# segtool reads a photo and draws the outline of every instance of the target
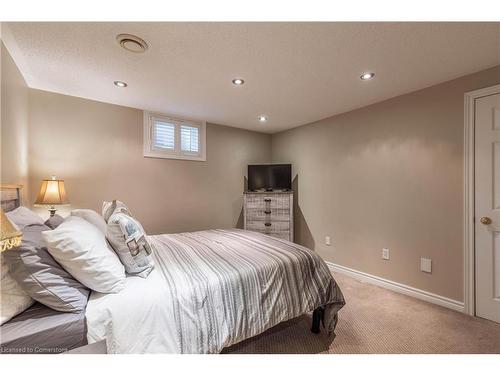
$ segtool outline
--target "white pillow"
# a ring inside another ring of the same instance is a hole
[[[108,246],[104,235],[96,226],[77,216],[70,216],[54,230],[41,232],[47,245],[47,249],[57,262],[61,264],[73,277],[92,290],[103,293],[117,293],[122,290],[125,284],[125,275],[124,268],[115,252]]]
[[[1,261],[0,294],[0,325],[2,325],[31,306],[35,301],[23,291],[14,279],[10,276],[8,268],[4,262],[2,257]]]
[[[80,217],[99,228],[104,235],[106,234],[106,230],[107,226],[105,221],[104,221],[103,217],[96,212],[90,209],[75,209],[71,211],[71,215],[74,216]]]
[[[34,212],[23,206],[21,206],[11,211],[6,213],[7,218],[15,225],[18,230],[22,231],[26,226],[35,224],[42,225],[44,224],[44,219]]]

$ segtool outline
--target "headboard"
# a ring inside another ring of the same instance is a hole
[[[8,184],[0,184],[0,201],[1,207],[6,213],[20,206],[21,204],[21,190],[23,187],[22,185]]]

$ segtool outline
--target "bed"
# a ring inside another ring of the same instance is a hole
[[[343,296],[325,264],[318,255],[302,246],[259,233],[236,229],[149,236],[154,248],[155,269],[147,279],[128,277],[126,289],[118,294],[93,293],[87,307],[88,338],[90,343],[106,339],[108,353],[131,353],[154,352],[183,353],[218,353],[224,348],[261,333],[279,323],[316,310],[316,323],[322,322],[327,330],[332,334],[336,324],[338,311],[344,304]],[[139,323],[142,330],[136,330]]]
[[[83,320],[89,345],[105,341],[107,353],[219,353],[224,348],[259,334],[279,323],[314,311],[311,331],[318,333],[321,325],[332,335],[337,322],[337,313],[345,303],[341,292],[324,261],[312,251],[299,245],[263,234],[236,229],[227,229],[152,236],[148,237],[154,249],[155,268],[147,278],[127,277],[125,289],[116,294],[91,293]],[[37,324],[36,316],[31,320],[34,328]],[[1,326],[8,328],[12,321]]]

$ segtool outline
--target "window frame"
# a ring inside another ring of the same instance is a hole
[[[183,118],[174,117],[169,115],[156,113],[152,112],[144,111],[144,122],[143,126],[144,132],[143,144],[144,148],[144,157],[184,160],[197,161],[206,161],[206,122]],[[154,147],[154,141],[153,136],[155,120],[161,121],[174,124],[175,128],[174,141],[174,150],[164,150]],[[183,152],[181,149],[181,126],[183,125],[199,128],[199,152],[195,154],[191,152]]]

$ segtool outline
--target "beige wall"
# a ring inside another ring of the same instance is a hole
[[[463,194],[463,96],[464,92],[500,83],[500,66],[494,68],[307,125],[273,135],[272,140],[272,162],[292,162],[296,183],[298,202],[296,229],[298,241],[316,249],[326,260],[457,300],[463,301],[463,250],[462,246]],[[430,257],[433,261],[433,274],[420,272],[420,257]],[[391,261],[381,260],[382,247],[390,248]],[[332,246],[323,245],[326,234],[332,237]]]
[[[270,135],[210,124],[207,125],[207,162],[201,162],[148,158],[143,158],[143,112],[140,110],[30,89],[30,142],[29,146],[30,180],[33,187],[31,197],[33,203],[41,180],[53,174],[65,179],[67,189],[72,208],[85,207],[100,211],[103,200],[119,199],[125,201],[149,233],[164,233],[214,228],[233,227],[239,222],[242,205],[242,195],[247,164],[270,162]]]
[[[13,183],[25,185],[24,196],[27,197],[28,189],[28,98],[28,88],[22,76],[3,43],[1,43],[1,129],[0,127],[1,141],[0,151],[1,157],[1,175],[0,177],[1,183],[8,184]]]

